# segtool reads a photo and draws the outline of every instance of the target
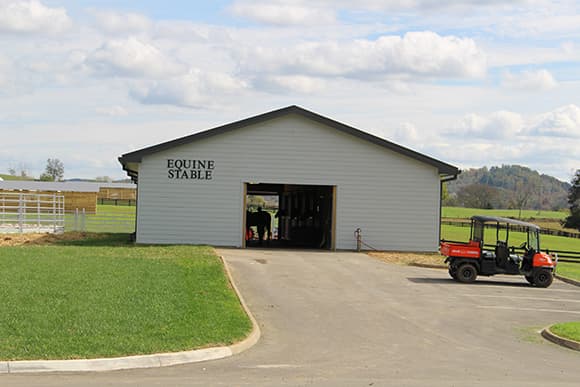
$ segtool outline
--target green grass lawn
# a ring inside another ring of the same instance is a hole
[[[481,209],[473,208],[451,207],[442,207],[442,217],[445,218],[469,219],[472,215],[479,215],[496,216],[518,218],[519,216],[519,210],[499,209]],[[554,211],[522,210],[522,219],[551,219],[560,220],[569,215],[568,211]]]
[[[97,204],[97,214],[86,214],[84,220],[84,224],[81,224],[81,217],[75,219],[75,214],[65,214],[65,231],[71,231],[76,230],[89,232],[102,233],[130,233],[135,230],[136,206],[125,206],[105,205]]]
[[[556,324],[550,327],[550,330],[557,335],[563,337],[574,340],[580,342],[580,322],[571,322],[565,323]]]
[[[580,263],[559,262],[557,266],[556,271],[557,275],[576,280],[580,282]]]
[[[185,350],[221,344],[229,344],[246,336],[251,329],[251,324],[240,305],[226,278],[221,262],[210,247],[182,246],[134,246],[126,243],[127,234],[95,236],[90,239],[53,245],[4,247],[0,249],[0,360],[93,358]]]
[[[117,213],[122,214],[135,214],[136,210],[136,206],[129,206],[119,205],[119,206],[107,204],[97,204],[97,212]]]

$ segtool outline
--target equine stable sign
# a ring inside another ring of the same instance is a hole
[[[183,159],[167,159],[167,176],[169,179],[180,180],[213,180],[213,173],[215,169],[215,160]]]

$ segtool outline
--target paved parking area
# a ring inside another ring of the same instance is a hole
[[[580,379],[580,353],[544,341],[536,331],[556,321],[580,320],[580,288],[557,281],[548,289],[531,288],[523,278],[500,276],[479,279],[475,284],[467,285],[453,282],[444,270],[416,268],[387,264],[362,254],[294,251],[250,250],[221,250],[247,303],[261,326],[262,338],[257,345],[240,355],[218,361],[157,369],[91,374],[19,375],[0,376],[0,384],[8,386],[120,385],[143,386],[189,385],[210,386],[275,386],[279,385],[354,386],[406,385],[411,386],[480,386],[495,385],[524,386],[577,386]]]

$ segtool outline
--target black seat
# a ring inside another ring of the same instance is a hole
[[[495,249],[496,259],[497,265],[501,267],[505,267],[509,256],[509,251],[508,247],[506,243],[502,241],[497,241],[497,243]]]

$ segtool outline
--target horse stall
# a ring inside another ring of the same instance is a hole
[[[254,247],[258,246],[287,248],[292,247],[300,248],[333,249],[334,241],[333,235],[335,214],[335,187],[331,186],[303,185],[277,184],[246,184],[245,205],[246,209],[244,227],[246,247]],[[270,206],[258,211],[250,204],[250,198],[255,196],[267,197],[276,196],[278,200],[276,209]]]

